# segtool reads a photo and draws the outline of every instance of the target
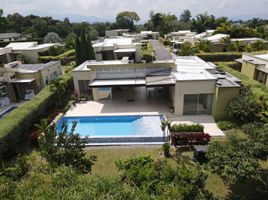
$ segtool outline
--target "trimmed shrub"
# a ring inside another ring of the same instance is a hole
[[[170,129],[171,132],[204,132],[204,126],[200,124],[175,124],[177,125],[173,125]]]
[[[241,70],[242,64],[234,61],[232,62],[224,62],[225,65],[235,70],[240,72]],[[214,64],[219,65],[223,64],[221,63],[223,62],[214,62]]]
[[[227,62],[234,61],[234,60],[242,57],[242,53],[236,52],[219,52],[215,53],[197,53],[196,56],[200,57],[202,59],[207,62]]]
[[[71,62],[74,61],[75,61],[75,50],[70,50],[66,52],[64,52],[64,53],[57,56],[39,56],[39,61],[43,63],[47,63],[47,62],[60,60],[62,65],[66,65]]]
[[[235,127],[235,123],[234,123],[230,121],[218,121],[217,123],[218,127],[222,130],[229,130]]]
[[[49,114],[48,111],[54,107],[57,102],[57,98],[55,92],[50,91],[50,86],[47,86],[41,90],[35,97],[10,113],[0,120],[0,157],[8,157],[8,156],[18,152],[18,144],[26,139],[29,132],[33,125],[38,122]],[[66,73],[63,77],[66,82],[66,88],[72,84],[72,77],[70,73]]]

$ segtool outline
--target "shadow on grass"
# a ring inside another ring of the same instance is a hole
[[[268,170],[262,172],[262,179],[261,181],[253,179],[246,180],[245,182],[239,183],[232,185],[229,187],[231,192],[228,195],[226,199],[232,200],[236,200],[240,199],[245,200],[267,200],[268,198]]]

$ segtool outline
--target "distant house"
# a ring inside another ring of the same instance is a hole
[[[141,44],[139,43],[134,43],[132,39],[133,38],[128,38],[119,37],[115,38],[107,38],[96,42],[93,46],[95,52],[96,58],[97,61],[108,60],[116,60],[121,59],[124,57],[129,57],[129,59],[135,62],[140,62],[141,58]]]
[[[13,59],[12,49],[10,48],[0,48],[0,66],[2,66],[7,63],[12,62],[14,58]]]
[[[48,63],[36,64],[22,64],[18,60],[4,65],[4,68],[1,69],[1,73],[0,78],[1,85],[6,87],[6,95],[10,100],[12,102],[18,102],[16,101],[26,100],[31,98],[45,86],[49,84],[53,80],[54,80],[59,76],[63,74],[60,62],[58,61],[52,61]]]
[[[19,33],[0,33],[0,41],[6,42],[13,41],[20,41],[28,39],[26,38],[28,37]]]
[[[129,32],[129,29],[117,29],[113,30],[106,30],[105,32],[105,36],[108,37],[113,37],[122,36],[124,32],[125,33]]]
[[[196,32],[192,32],[189,30],[181,30],[176,32],[172,32],[169,34],[164,35],[165,39],[167,39],[171,41],[171,43],[180,42],[185,43],[183,42],[188,42],[193,43],[193,39],[196,34]]]
[[[130,91],[134,88],[139,88],[145,90],[144,97],[148,99],[154,98],[154,94],[164,93],[167,100],[162,103],[168,105],[174,110],[175,115],[211,115],[216,119],[223,119],[227,117],[226,106],[232,98],[238,95],[240,87],[240,80],[229,74],[219,70],[215,65],[206,62],[195,56],[189,56],[187,57],[176,57],[175,60],[167,61],[159,61],[151,63],[130,63],[127,59],[104,61],[86,61],[72,71],[75,90],[81,95],[92,96],[94,101],[99,101],[103,99],[113,99],[119,91],[120,97],[125,92]]]
[[[247,76],[251,79],[255,80],[267,86],[268,86],[268,77],[267,79],[268,71],[268,54],[264,54],[254,55],[246,53],[245,52],[242,56],[242,59],[237,59],[238,62],[242,63],[241,73],[245,74]]]
[[[157,40],[158,39],[160,35],[159,32],[147,31],[141,31],[140,34],[142,39],[148,40],[151,39]]]
[[[24,55],[29,62],[32,63],[37,63],[38,61],[38,52],[42,52],[47,50],[51,47],[55,47],[59,45],[57,44],[50,43],[44,44],[40,44],[40,45],[36,42],[12,42],[7,45],[6,48],[11,48],[13,54],[20,54]]]

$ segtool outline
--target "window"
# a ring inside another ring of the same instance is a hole
[[[186,115],[207,115],[211,114],[212,110],[213,96],[213,94],[191,94],[187,95],[184,95],[184,103],[183,114]]]
[[[57,72],[56,71],[50,74],[50,81],[52,81],[56,79],[57,77]]]
[[[89,86],[89,80],[79,80],[78,83],[79,87],[79,91],[80,95],[89,96],[91,95],[91,90]]]

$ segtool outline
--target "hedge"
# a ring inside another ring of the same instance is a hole
[[[204,126],[200,124],[175,124],[177,125],[173,125],[170,129],[170,132],[204,132]]]
[[[197,53],[196,55],[205,61],[210,62],[227,62],[234,61],[234,60],[242,57],[242,53],[240,52],[217,52],[215,53]]]
[[[225,71],[231,74],[240,79],[243,85],[247,87],[248,86],[250,87],[252,92],[256,99],[257,102],[258,100],[259,102],[260,98],[265,100],[267,105],[268,105],[268,88],[264,85],[256,81],[249,78],[245,75],[240,72],[233,69],[229,67],[227,63],[221,62],[223,63],[217,63],[220,68]]]
[[[75,61],[75,50],[71,50],[64,52],[64,53],[57,56],[39,56],[39,61],[43,63],[47,63],[47,62],[60,60],[62,65],[65,65],[73,61]]]
[[[17,153],[20,142],[24,140],[29,132],[33,125],[34,124],[39,122],[41,118],[47,117],[48,113],[54,106],[57,101],[56,93],[50,90],[50,86],[47,86],[42,90],[32,99],[16,109],[4,117],[0,121],[0,157],[7,157],[7,155],[12,155],[13,153]],[[67,73],[62,78],[68,83],[66,88],[72,84],[72,78],[71,73]]]
[[[241,70],[242,64],[238,62],[234,62],[236,61],[232,62],[224,62],[224,64],[233,69],[240,72]],[[214,64],[218,65],[222,64],[222,62],[214,62]]]

